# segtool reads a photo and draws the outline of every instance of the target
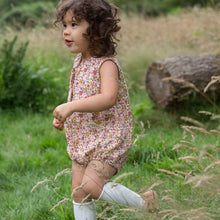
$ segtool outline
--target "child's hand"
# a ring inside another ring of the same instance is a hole
[[[66,118],[72,114],[72,112],[70,108],[70,104],[68,103],[64,103],[66,104],[62,104],[56,107],[53,113],[53,116],[59,121],[63,123],[66,119]]]
[[[63,130],[64,124],[55,118],[54,118],[53,122],[53,126],[57,129],[61,131]]]

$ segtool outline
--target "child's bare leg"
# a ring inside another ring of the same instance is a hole
[[[86,185],[83,186],[83,189],[86,194],[90,194],[91,198],[96,199],[98,199],[102,193],[103,187],[112,177],[116,172],[116,168],[113,167],[106,163],[95,160],[94,160],[90,162],[86,168],[83,178],[82,182]]]
[[[79,164],[75,161],[73,161],[72,164],[72,183],[73,197],[75,202],[77,203],[81,203],[81,202],[85,197],[86,199],[87,194],[82,190],[82,182],[86,167],[87,166]]]
[[[75,191],[74,196],[73,209],[74,207],[74,216],[76,220],[86,220],[84,219],[92,220],[96,220],[96,214],[94,200],[93,202],[92,198],[97,198],[100,196],[103,187],[107,180],[108,180],[113,176],[116,171],[115,168],[108,165],[105,165],[97,161],[93,161],[88,164],[88,166],[84,166],[80,165],[73,161],[73,191]]]
[[[93,202],[90,198],[86,199],[88,194],[84,192],[82,183],[83,177],[85,173],[86,166],[85,165],[81,165],[73,161],[72,166],[72,183],[74,202],[73,200],[74,219],[77,220],[96,220],[96,211],[94,201]]]
[[[124,186],[116,183],[108,182],[115,173],[116,169],[108,164],[97,161],[91,161],[86,168],[82,182],[83,182],[83,189],[85,193],[90,195],[94,199],[106,200],[109,201],[128,206],[135,208],[139,208],[144,209],[149,212],[154,212],[157,205],[154,201],[154,195],[153,191],[151,191],[144,193],[143,197]]]

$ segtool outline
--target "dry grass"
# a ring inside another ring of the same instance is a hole
[[[135,71],[133,74],[145,77],[145,73],[143,67],[147,69],[147,65],[156,60],[178,55],[188,55],[208,53],[220,53],[220,11],[214,10],[210,8],[204,9],[194,8],[178,15],[155,18],[148,18],[144,19],[136,15],[129,17],[122,15],[122,28],[118,52],[118,56],[122,64],[126,67],[134,63]],[[183,117],[182,119],[197,126],[183,125],[184,133],[183,141],[174,147],[177,152],[185,149],[188,153],[185,157],[180,157],[181,164],[175,166],[176,170],[172,171],[161,169],[159,171],[178,179],[195,189],[202,188],[209,198],[213,195],[219,198],[219,184],[220,180],[218,171],[220,163],[218,159],[214,155],[219,152],[217,146],[213,146],[208,144],[204,146],[196,146],[194,142],[197,132],[203,135],[216,135],[217,139],[220,134],[220,128],[210,130],[206,129],[204,125],[193,119]],[[70,64],[71,56],[62,41],[60,31],[52,28],[48,29],[40,27],[36,29],[24,29],[19,32],[9,28],[0,34],[0,45],[6,39],[11,40],[16,34],[21,41],[29,41],[29,47],[26,58],[35,60],[39,54],[58,56],[64,64]],[[211,219],[212,217],[206,206],[199,208],[185,207],[171,195],[171,191],[167,191],[161,200],[169,203],[169,208],[162,210],[158,213],[158,219]],[[39,182],[32,188],[32,192],[43,183],[54,183],[65,174],[69,174],[72,172],[68,169],[57,174],[53,180],[47,180]],[[102,219],[117,219],[116,215],[111,218],[107,218],[105,214],[112,207],[107,206],[99,216]],[[209,112],[201,111],[202,114],[209,115],[211,120],[218,120],[219,116]],[[65,202],[72,201],[71,197],[62,200],[55,205],[51,210],[52,211]],[[198,167],[193,170],[181,170],[181,168],[185,169],[193,163],[198,164]],[[133,173],[125,173],[115,179],[117,182]],[[140,60],[147,61],[142,68],[135,63]],[[121,209],[121,211],[136,213],[138,211],[131,209]],[[142,132],[134,142],[146,135]],[[192,198],[188,200],[189,204],[195,201],[198,198]],[[150,189],[163,183],[159,182],[151,186]],[[186,137],[193,137],[192,141],[186,141]],[[213,83],[219,82],[219,79],[213,79]],[[213,154],[208,153],[211,148]]]
[[[200,127],[182,125],[184,132],[183,140],[178,144],[176,144],[172,149],[176,151],[181,155],[182,150],[186,152],[187,156],[179,157],[179,160],[183,162],[184,164],[181,163],[180,166],[172,166],[177,167],[186,171],[178,170],[171,171],[169,170],[159,169],[158,171],[162,172],[179,179],[183,179],[183,186],[189,186],[193,190],[198,190],[196,194],[190,198],[184,200],[189,204],[184,206],[178,200],[174,199],[170,193],[171,191],[160,199],[168,202],[170,209],[160,211],[159,214],[162,219],[214,219],[218,216],[219,212],[218,208],[215,210],[216,214],[214,214],[210,211],[209,202],[207,201],[211,201],[214,203],[219,200],[220,196],[220,188],[219,184],[220,180],[220,172],[219,174],[220,160],[218,159],[219,147],[219,142],[218,142],[220,133],[218,129],[214,130],[217,132],[213,132],[207,130],[203,124],[200,124]],[[210,136],[215,135],[216,139],[216,146],[207,143],[202,146],[198,146],[194,143],[195,139],[199,137],[195,132],[192,141],[186,141],[187,135],[190,136],[192,135],[192,130],[196,130],[204,135],[208,135]],[[204,203],[201,202],[202,206],[198,206],[193,203],[199,199],[206,198]],[[198,124],[198,122],[193,119],[187,118],[183,118],[185,121]],[[208,115],[212,117],[216,115],[209,112],[201,111],[200,113]]]
[[[149,18],[144,19],[141,17],[134,16],[129,18],[123,17],[122,20],[122,32],[120,52],[121,53],[135,49],[139,46],[144,48],[145,52],[148,53],[147,49],[151,50],[156,49],[155,53],[156,57],[167,57],[179,54],[188,54],[220,52],[219,44],[220,38],[220,12],[212,9],[205,9],[195,8],[190,11],[185,11],[180,14],[172,16],[166,16],[153,19]],[[163,51],[163,49],[168,49],[169,46],[169,50]]]
[[[208,91],[208,90],[213,84],[218,83],[220,82],[220,76],[213,76],[209,84],[205,87],[204,92]]]
[[[155,61],[174,56],[181,55],[191,55],[211,53],[216,53],[220,52],[220,12],[210,8],[205,9],[193,8],[195,9],[183,11],[181,14],[175,15],[164,16],[156,18],[146,18],[136,15],[128,17],[122,13],[121,18],[121,31],[118,37],[120,39],[117,56],[123,69],[126,74],[129,88],[138,84],[140,89],[145,89],[145,78],[148,67]],[[39,27],[34,29],[23,29],[20,31],[16,31],[10,28],[0,34],[0,45],[6,39],[11,40],[16,34],[21,41],[29,41],[27,55],[27,59],[38,66],[43,65],[48,67],[52,67],[58,63],[61,68],[66,68],[65,79],[69,80],[68,70],[71,68],[73,57],[69,52],[61,38],[61,31],[52,27],[48,28]]]
[[[178,55],[192,55],[214,53],[220,53],[220,12],[212,9],[203,9],[195,8],[177,15],[173,15],[156,18],[146,18],[144,19],[135,15],[131,17],[122,16],[122,25],[121,36],[118,51],[118,56],[121,63],[129,78],[135,82],[140,79],[138,82],[141,88],[145,89],[145,78],[148,67],[155,61]]]
[[[170,77],[166,77],[161,80],[163,81],[170,81],[181,84],[185,86],[190,88],[201,95],[205,99],[212,105],[220,112],[220,109],[211,98],[202,91],[200,90],[192,83],[183,79]],[[208,84],[204,90],[205,91],[207,91],[208,88],[215,83],[219,82],[219,77],[217,76],[218,77],[213,77],[215,78],[211,80]],[[188,93],[190,94],[191,92],[189,89]]]
[[[157,18],[145,18],[135,15],[128,17],[123,14],[121,16],[121,25],[122,29],[119,37],[120,41],[118,50],[120,59],[127,63],[125,59],[129,59],[130,56],[135,57],[132,51],[136,51],[137,56],[145,54],[146,58],[160,59],[181,54],[189,54],[216,53],[220,52],[219,41],[220,43],[220,11],[210,8],[204,9],[196,8],[184,11],[180,14],[176,15],[164,16]],[[8,30],[0,32],[0,44],[5,39],[11,39],[16,35],[18,35],[19,39],[25,41],[29,40],[29,53],[31,56],[36,55],[40,52],[47,54],[47,50],[59,51],[64,56],[70,57],[67,50],[61,39],[61,33],[60,29],[39,27],[34,29],[23,29],[20,31],[16,31],[8,27]]]
[[[158,171],[173,177],[173,181],[181,181],[182,186],[189,186],[193,192],[193,190],[198,190],[193,193],[193,195],[187,196],[183,201],[175,198],[175,194],[171,192],[175,189],[166,190],[160,189],[161,196],[160,201],[167,204],[166,208],[161,209],[156,213],[149,216],[147,213],[137,209],[129,208],[122,208],[117,210],[110,218],[108,212],[115,209],[114,204],[108,203],[97,203],[104,208],[97,216],[101,219],[120,219],[120,213],[131,213],[137,219],[195,219],[215,219],[216,214],[210,211],[210,205],[208,201],[213,201],[214,204],[219,199],[220,193],[220,186],[219,188],[220,177],[219,173],[220,161],[217,156],[220,151],[218,148],[218,140],[215,146],[207,143],[202,146],[196,144],[194,140],[199,137],[198,133],[210,136],[216,135],[216,141],[219,137],[218,133],[209,131],[203,123],[188,117],[182,117],[182,119],[188,123],[197,124],[199,127],[184,125],[182,127],[184,131],[183,140],[172,148],[179,154],[182,155],[181,151],[185,151],[186,156],[179,157],[180,164],[172,166],[173,171],[162,169],[158,169]],[[71,169],[66,169],[56,174],[54,180],[47,180],[39,182],[33,187],[32,192],[40,185],[44,183],[55,183],[58,179],[60,177],[65,174],[71,174]],[[72,201],[71,198],[75,192],[83,187],[83,184],[73,191],[71,196],[60,201],[49,210],[53,211],[64,203]],[[163,187],[164,181],[158,181],[149,187],[145,186],[139,192],[141,195],[144,191],[153,189],[159,186]],[[113,182],[117,182],[135,173],[130,172],[128,173],[124,173],[115,178]],[[200,111],[201,114],[209,115],[211,119],[219,120],[218,116],[210,112]],[[207,199],[197,205],[198,195]],[[194,137],[191,141],[188,140],[191,135],[191,130],[195,130]],[[211,129],[219,132],[219,130]]]

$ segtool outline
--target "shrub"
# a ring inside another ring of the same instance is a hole
[[[1,0],[0,3],[0,9],[1,13],[3,11],[7,11],[13,8],[14,7],[20,6],[24,4],[29,4],[29,5],[36,2],[41,2],[39,1],[43,2],[40,0],[9,0],[11,1],[7,0]],[[49,1],[49,3],[53,3],[55,5],[57,4],[58,0],[52,0],[48,1],[44,1],[44,4],[47,4]]]
[[[18,48],[17,43],[17,36],[11,41],[5,40],[0,52],[0,105],[2,108],[6,108],[13,109],[17,107],[26,108],[36,111],[44,112],[53,109],[55,105],[56,105],[63,101],[63,93],[62,85],[58,84],[58,79],[53,77],[49,75],[49,69],[42,66],[34,68],[24,64],[24,57],[28,46],[28,42],[21,44]]]
[[[133,1],[121,0],[112,0],[115,4],[123,10],[128,12],[133,11],[152,16],[155,16],[163,13],[166,14],[176,9],[177,8],[192,7],[196,5],[198,5],[202,7],[208,6],[209,5],[214,7],[218,5],[218,0],[211,0],[213,1],[207,0],[190,0],[186,1],[172,0],[137,0]]]
[[[4,0],[0,0],[0,13],[4,16],[0,19],[0,23],[4,22],[12,24],[19,23],[23,25],[34,25],[39,22],[39,18],[40,18],[46,13],[50,13],[54,10],[58,0],[43,1],[41,0],[19,0],[13,1]],[[141,13],[145,15],[155,16],[163,13],[165,14],[173,11],[177,11],[184,7],[191,7],[197,5],[204,7],[209,5],[214,7],[219,5],[219,0],[190,0],[186,1],[172,0],[134,0],[136,1],[130,0],[109,0],[126,12],[136,12]]]
[[[17,40],[16,36],[11,42],[5,41],[2,48],[1,49],[0,72],[1,84],[1,105],[4,106],[9,106],[20,105],[19,97],[24,95],[21,91],[21,87],[27,85],[27,84],[22,85],[18,85],[22,82],[26,82],[27,80],[27,68],[22,65],[22,63],[27,47],[28,43],[22,44],[15,52],[15,45]]]
[[[53,14],[55,10],[55,6],[50,2],[44,3],[46,2],[35,2],[28,4],[24,4],[20,6],[14,7],[10,10],[3,14],[3,15],[0,20],[0,24],[6,23],[7,24],[12,25],[19,29],[23,26],[28,27],[26,26],[31,27],[35,26],[40,23],[39,22],[39,21],[45,26],[51,25],[51,22],[48,22],[47,19],[40,19],[42,18],[47,14],[51,15]]]

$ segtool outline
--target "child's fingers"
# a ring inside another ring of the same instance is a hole
[[[64,126],[62,126],[58,128],[60,129],[58,130],[63,131]]]
[[[62,122],[63,120],[62,112],[61,112],[59,107],[56,107],[54,111],[53,112],[53,116],[57,119]]]
[[[60,122],[59,127],[60,130],[63,130],[64,126],[64,124]]]
[[[57,113],[56,108],[53,112],[53,114],[54,118],[55,118],[60,121],[60,117],[58,111]]]
[[[57,126],[54,126],[55,128],[61,131],[63,130],[63,126],[59,126],[61,125]]]
[[[61,130],[63,130],[63,126],[64,127],[63,123],[58,120],[57,120],[55,117],[53,121],[53,125],[56,129]]]
[[[59,120],[56,118],[54,118],[54,123],[56,124],[63,125],[63,123]]]

